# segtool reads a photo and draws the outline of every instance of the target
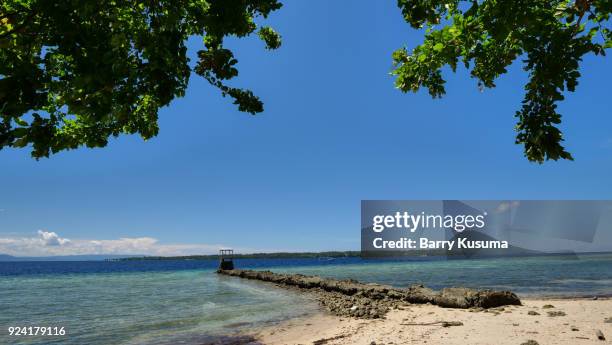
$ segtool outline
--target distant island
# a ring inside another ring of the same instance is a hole
[[[232,257],[236,259],[264,259],[287,258],[328,258],[351,257],[361,257],[361,251],[328,251],[326,252],[286,252],[264,253],[234,254]],[[123,261],[146,260],[219,260],[219,254],[212,254],[210,255],[171,256],[149,256],[131,257],[107,259],[111,261]]]
[[[508,250],[490,249],[449,251],[445,249],[436,249],[432,250],[405,250],[372,252],[350,251],[303,252],[286,252],[264,253],[234,254],[233,259],[315,259],[338,258],[360,257],[365,258],[383,258],[396,259],[413,257],[445,257],[458,259],[463,258],[524,256],[539,256],[565,254],[576,254],[572,252],[556,253],[546,253],[524,250]],[[221,257],[217,254],[209,255],[171,256],[138,256],[106,259],[108,261],[131,261],[154,260],[217,260]]]
[[[487,258],[504,257],[552,256],[562,255],[569,256],[609,253],[611,252],[583,252],[577,253],[572,251],[540,252],[514,248],[514,250],[485,249],[473,250],[457,250],[449,251],[444,249],[432,250],[401,250],[389,252],[336,251],[314,252],[288,252],[233,254],[233,259],[325,259],[348,258],[382,259],[423,258],[440,258],[445,257],[449,259]],[[219,260],[219,254],[178,256],[119,255],[80,255],[33,257],[18,257],[4,254],[0,254],[0,262],[22,261],[133,261],[212,260]]]
[[[45,256],[15,256],[4,254],[0,254],[0,262],[8,262],[31,261],[101,261],[117,259],[122,258],[126,258],[134,255],[120,255],[102,254],[80,255],[67,255]],[[137,255],[138,257],[142,257],[142,255]]]

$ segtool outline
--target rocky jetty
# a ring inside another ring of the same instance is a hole
[[[230,276],[273,283],[286,287],[292,287],[311,291],[317,294],[320,303],[333,313],[342,316],[350,316],[362,318],[382,318],[391,308],[399,308],[407,304],[423,304],[427,303],[450,308],[493,308],[506,305],[521,305],[520,299],[513,293],[509,291],[478,290],[455,287],[435,291],[421,285],[414,285],[404,289],[400,289],[389,286],[376,284],[366,284],[353,280],[341,280],[296,274],[283,274],[266,271],[244,270],[218,270],[217,273]]]

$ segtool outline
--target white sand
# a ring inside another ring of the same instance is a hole
[[[612,299],[588,300],[573,300],[523,300],[524,306],[504,307],[504,311],[492,312],[473,311],[458,309],[448,309],[430,305],[408,305],[402,310],[391,311],[384,320],[364,320],[338,317],[323,313],[305,318],[291,320],[270,328],[263,329],[257,337],[266,345],[315,344],[365,344],[421,344],[502,345],[506,344],[519,345],[529,340],[536,340],[540,345],[559,344],[612,344],[612,323],[604,323],[604,319],[612,316]],[[439,325],[405,325],[411,323],[429,323],[438,321],[461,321],[463,326],[443,327]],[[564,311],[566,316],[549,317],[547,311]],[[608,340],[602,341],[596,338],[596,330],[601,330]],[[555,306],[550,309],[542,309],[547,303]],[[537,311],[540,315],[528,315],[528,311]],[[572,327],[579,329],[573,332]]]

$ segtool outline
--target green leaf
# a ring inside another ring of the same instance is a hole
[[[31,146],[33,158],[46,157],[54,153],[83,146],[104,147],[110,136],[137,134],[146,140],[158,134],[158,109],[170,104],[174,99],[184,96],[191,74],[186,43],[191,36],[204,36],[196,71],[223,95],[232,97],[238,111],[253,113],[263,111],[263,104],[251,91],[228,87],[223,82],[238,76],[238,62],[233,51],[224,46],[224,38],[257,35],[265,41],[267,49],[275,49],[281,46],[280,35],[267,25],[258,30],[258,24],[282,6],[277,0],[206,1],[202,0],[152,1],[107,1],[100,3],[88,1],[50,1],[9,0],[0,2],[0,13],[15,13],[9,16],[0,15],[0,105],[0,148]],[[23,116],[34,113],[32,123],[23,120]]]
[[[562,133],[556,126],[561,123],[561,115],[557,111],[558,103],[564,100],[566,92],[573,92],[578,85],[580,64],[586,54],[605,55],[605,49],[612,48],[612,35],[609,28],[609,21],[612,9],[606,1],[568,1],[545,0],[540,2],[487,0],[470,2],[472,6],[461,6],[459,1],[421,1],[401,0],[397,2],[407,23],[414,28],[425,26],[424,42],[412,49],[414,59],[405,59],[396,51],[393,56],[394,68],[391,74],[396,77],[395,84],[402,92],[415,91],[426,87],[433,98],[440,97],[445,93],[442,72],[447,65],[453,72],[461,59],[472,77],[477,78],[479,87],[495,87],[495,80],[507,72],[509,66],[520,56],[524,61],[524,69],[528,74],[528,82],[525,86],[525,96],[521,109],[515,114],[518,119],[516,143],[524,146],[524,153],[528,160],[541,163],[546,160],[573,159],[562,145],[563,139]],[[448,18],[443,27],[438,27],[438,18]]]

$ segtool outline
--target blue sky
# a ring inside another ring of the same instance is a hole
[[[584,61],[578,90],[560,104],[566,145],[577,161],[534,164],[524,160],[521,147],[514,144],[514,112],[519,108],[526,76],[518,63],[497,82],[499,87],[481,92],[465,70],[447,74],[447,97],[433,101],[425,91],[405,95],[394,88],[390,73],[392,51],[404,45],[411,47],[421,42],[423,36],[405,24],[394,2],[318,1],[289,1],[267,21],[283,35],[283,45],[278,51],[268,52],[257,38],[229,42],[239,61],[240,75],[235,84],[250,88],[265,101],[265,112],[254,117],[243,113],[194,73],[186,96],[160,111],[160,136],[146,142],[136,136],[121,136],[103,149],[67,151],[39,161],[31,159],[27,150],[0,150],[0,251],[23,255],[97,252],[140,252],[169,254],[213,251],[218,244],[235,247],[245,251],[359,249],[360,199],[609,199],[612,195],[612,104],[609,100],[612,60],[589,55]],[[195,38],[189,44],[193,56],[202,43]],[[61,244],[71,242],[78,251]]]

